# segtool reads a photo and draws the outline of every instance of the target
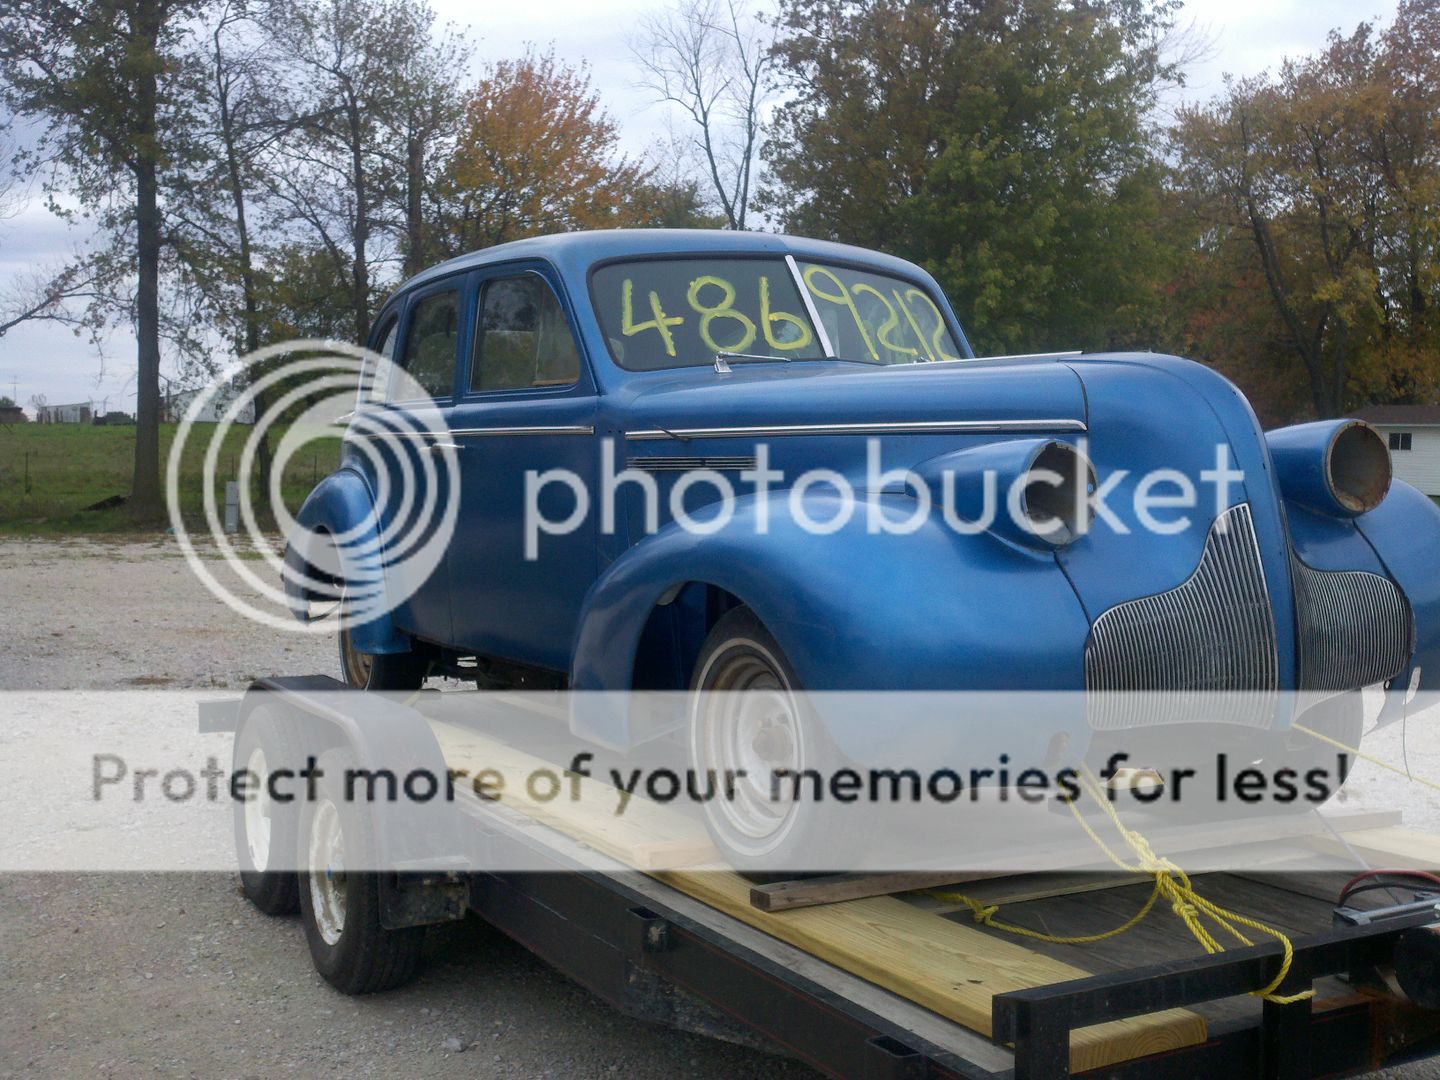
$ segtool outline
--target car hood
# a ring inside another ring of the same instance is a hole
[[[626,430],[676,430],[742,427],[808,426],[822,424],[888,424],[909,422],[1043,419],[1073,422],[1085,420],[1085,395],[1075,372],[1056,362],[1018,361],[981,361],[887,368],[836,362],[796,362],[788,364],[735,365],[730,373],[719,374],[709,366],[636,378],[619,401]]]

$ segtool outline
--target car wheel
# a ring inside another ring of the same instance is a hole
[[[393,989],[413,979],[418,971],[425,928],[385,929],[380,918],[379,874],[362,868],[373,865],[373,845],[363,808],[343,797],[344,775],[355,766],[353,758],[344,751],[331,751],[321,756],[317,797],[304,805],[299,832],[299,895],[302,920],[312,960],[318,973],[336,989],[351,996]]]
[[[385,691],[406,691],[420,689],[428,672],[428,661],[415,651],[393,654],[368,654],[355,649],[350,627],[342,624],[338,637],[340,661],[343,680],[348,686],[358,689]]]
[[[826,846],[819,820],[822,811],[807,800],[771,800],[771,782],[776,770],[790,770],[792,775],[812,768],[828,781],[838,759],[832,741],[804,706],[801,686],[777,641],[749,609],[740,606],[724,614],[705,639],[692,676],[689,727],[691,766],[699,777],[715,774],[717,794],[703,803],[706,826],[720,853],[741,871],[787,872],[785,868],[822,859]]]
[[[270,798],[268,779],[275,770],[300,768],[298,740],[283,724],[278,722],[263,704],[250,713],[234,739],[232,776],[246,769],[251,777],[246,798],[233,801],[232,821],[243,894],[263,913],[273,916],[291,914],[298,910],[298,883],[287,853],[295,850],[296,823],[294,805]]]

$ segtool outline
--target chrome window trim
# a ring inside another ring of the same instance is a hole
[[[1085,432],[1089,429],[1084,421],[1070,418],[1036,418],[1034,419],[906,421],[874,423],[850,423],[688,428],[646,429],[627,431],[624,437],[629,441],[647,441],[677,439],[750,437],[771,437],[805,435],[873,435],[896,434],[997,433],[1048,433]]]
[[[836,355],[814,301],[804,281],[794,255],[786,254],[785,261],[791,273],[796,287],[815,330],[820,345],[826,358],[835,359]]]
[[[434,439],[446,434],[450,437],[489,436],[572,435],[587,436],[595,434],[593,426],[583,425],[538,425],[534,426],[512,426],[481,428],[450,429],[431,431],[395,431],[350,433],[350,437],[371,438],[387,438]]]

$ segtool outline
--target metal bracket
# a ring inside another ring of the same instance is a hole
[[[628,913],[631,917],[627,930],[627,937],[634,952],[638,954],[664,952],[672,947],[669,922],[649,909],[642,906],[628,908]]]
[[[925,1075],[926,1059],[920,1052],[892,1037],[883,1035],[870,1038],[866,1043],[866,1051],[863,1069],[864,1080],[919,1080]]]

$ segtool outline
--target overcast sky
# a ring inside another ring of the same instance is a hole
[[[665,110],[651,104],[635,84],[637,76],[627,44],[639,5],[633,0],[545,0],[541,3],[479,5],[470,0],[431,0],[441,18],[469,28],[479,61],[518,56],[528,44],[554,47],[558,57],[571,62],[587,61],[606,106],[622,128],[625,150],[637,156],[664,146]],[[1389,19],[1395,7],[1389,0],[1241,0],[1188,0],[1181,19],[1194,22],[1213,42],[1210,59],[1191,68],[1185,98],[1204,99],[1220,90],[1224,73],[1248,75],[1276,67],[1283,58],[1316,51],[1332,28],[1350,29],[1365,18]],[[39,392],[52,404],[91,400],[99,407],[134,412],[134,340],[127,331],[116,331],[106,341],[104,363],[91,345],[62,327],[29,323],[0,338],[0,394],[12,395],[23,404]],[[13,218],[0,223],[0,289],[18,273],[61,262],[85,235],[52,217],[37,200]]]

